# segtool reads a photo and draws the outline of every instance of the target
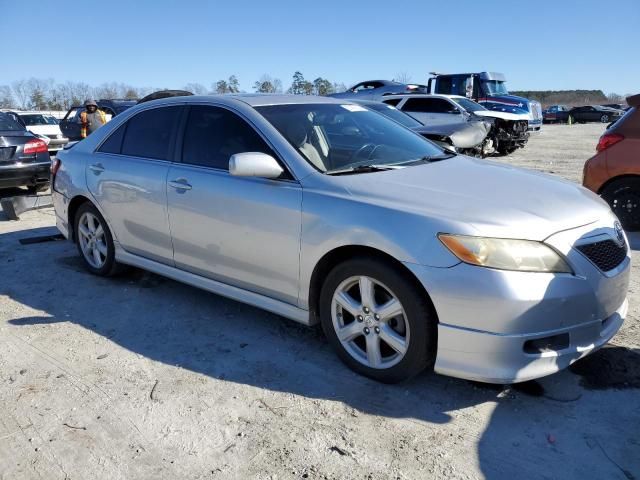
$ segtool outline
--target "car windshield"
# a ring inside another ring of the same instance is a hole
[[[490,95],[507,95],[508,93],[505,82],[494,80],[483,80],[482,83],[484,87],[486,93]]]
[[[0,112],[0,131],[23,131],[26,129],[22,125],[17,122],[9,115]]]
[[[476,102],[463,97],[459,98],[452,98],[457,103],[464,109],[469,112],[483,111],[487,109],[481,105]]]
[[[40,114],[26,114],[24,115],[19,115],[27,126],[53,125],[57,125],[56,119],[52,116]]]
[[[425,158],[443,156],[443,150],[434,144],[397,123],[359,105],[349,104],[344,105],[320,103],[321,104],[299,104],[260,106],[255,109],[266,118],[308,162],[324,173],[363,166],[387,166],[419,161]]]
[[[366,107],[370,109],[378,112],[408,128],[414,128],[423,126],[423,124],[416,120],[412,117],[400,111],[393,106],[382,103],[378,104],[367,104]]]

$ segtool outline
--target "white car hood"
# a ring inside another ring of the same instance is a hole
[[[27,126],[26,128],[33,133],[41,135],[45,135],[49,136],[56,135],[63,135],[58,125],[34,125],[32,126]]]
[[[480,110],[473,112],[475,115],[483,117],[489,117],[498,118],[506,120],[528,120],[529,116],[525,114],[516,114],[512,113],[495,111],[491,110]]]

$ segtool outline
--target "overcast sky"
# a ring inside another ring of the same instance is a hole
[[[295,70],[300,70],[309,81],[319,76],[350,85],[366,79],[389,79],[406,72],[414,82],[426,83],[429,71],[450,72],[498,71],[506,75],[511,90],[574,89],[596,89],[623,94],[640,92],[640,63],[637,56],[640,43],[640,0],[582,1],[555,0],[501,1],[484,0],[466,1],[321,1],[315,0],[255,2],[242,1],[92,1],[70,2],[61,0],[38,2],[1,0],[3,51],[0,85],[31,77],[83,81],[95,86],[104,82],[122,82],[138,86],[179,88],[192,81],[207,85],[235,73],[243,89],[251,92],[252,83],[265,73],[281,79],[286,89]]]

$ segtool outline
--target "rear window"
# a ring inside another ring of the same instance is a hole
[[[25,128],[8,115],[0,112],[0,131],[24,131]]]
[[[125,155],[164,160],[168,160],[171,155],[170,149],[172,144],[172,138],[182,107],[177,106],[163,107],[144,111],[136,115],[128,121],[122,144],[121,153]]]
[[[51,125],[56,125],[57,123],[56,119],[52,116],[40,114],[25,114],[20,116],[24,122],[28,126]]]
[[[630,122],[633,121],[632,118],[637,111],[637,107],[633,107],[628,110],[617,120],[610,125],[607,130],[613,129],[621,125],[626,122]],[[636,123],[635,124],[636,128],[640,126],[640,116],[636,115],[634,119]],[[634,124],[629,124],[632,125]]]

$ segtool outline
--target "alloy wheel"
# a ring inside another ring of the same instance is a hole
[[[108,250],[106,240],[104,228],[99,218],[90,212],[84,212],[80,218],[78,225],[78,239],[82,253],[86,261],[95,269],[101,269],[105,264],[107,257]]]
[[[331,313],[333,327],[340,342],[349,355],[362,364],[375,369],[384,369],[392,367],[401,361],[408,350],[410,338],[409,323],[406,318],[405,310],[396,295],[382,283],[370,277],[364,276],[353,276],[340,283],[333,294]]]

